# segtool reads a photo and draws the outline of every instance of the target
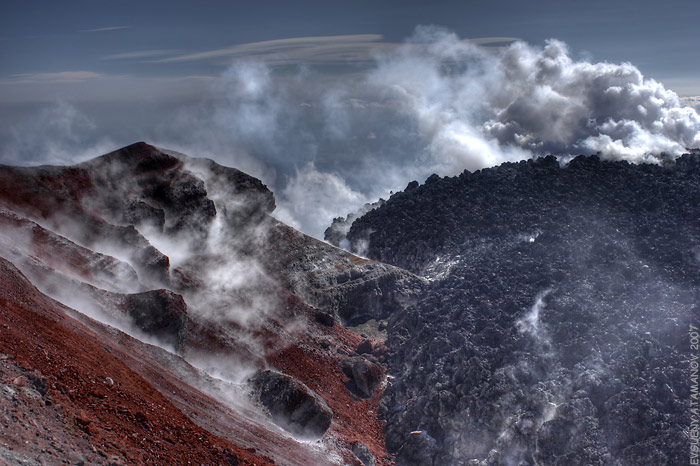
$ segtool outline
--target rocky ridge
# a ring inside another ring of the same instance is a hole
[[[1,342],[4,427],[16,433],[0,443],[0,458],[13,463],[42,464],[71,451],[71,460],[97,464],[184,464],[193,457],[204,464],[390,464],[377,412],[385,373],[375,356],[355,349],[368,341],[342,324],[390,314],[403,303],[401,297],[370,298],[367,310],[352,303],[363,292],[379,294],[386,283],[420,280],[411,274],[383,264],[373,264],[301,234],[269,217],[275,206],[274,196],[259,180],[231,168],[138,143],[73,167],[0,167],[0,253],[3,269]],[[293,265],[304,257],[324,259],[312,267]],[[18,430],[11,418],[28,420],[25,428]],[[57,433],[52,439],[43,434],[49,429]]]
[[[580,157],[565,165],[550,157],[444,178],[432,176],[330,229],[329,241],[355,248],[362,258],[309,237],[271,218],[275,197],[258,179],[215,163],[139,143],[73,167],[0,168],[0,406],[3,431],[13,433],[0,441],[0,458],[10,463],[43,464],[63,460],[93,464],[185,464],[193,458],[204,464],[365,465],[593,465],[680,464],[687,452],[687,328],[699,318],[700,212],[695,202],[700,184],[700,156],[692,152],[668,166],[633,165]]]

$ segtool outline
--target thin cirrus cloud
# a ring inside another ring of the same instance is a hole
[[[126,29],[130,29],[130,26],[113,26],[111,27],[106,27],[91,29],[80,30],[79,32],[88,32],[92,33],[97,32],[104,32],[118,30]]]
[[[291,38],[241,44],[226,48],[198,52],[153,60],[158,63],[174,63],[200,61],[211,61],[228,64],[239,59],[254,59],[271,64],[287,65],[300,64],[314,64],[373,63],[376,53],[395,49],[400,44],[381,41],[384,36],[376,34],[361,34],[353,35]],[[485,46],[504,44],[519,40],[512,37],[485,37],[465,40]]]
[[[349,59],[366,56],[369,50],[382,45],[382,36],[375,34],[292,38],[242,44],[226,48],[199,52],[155,60],[160,63],[170,63],[227,59],[248,58],[254,57],[268,61],[281,61],[287,63],[291,63],[303,60],[307,62],[327,61],[331,57],[337,59],[342,58]]]
[[[133,60],[151,58],[161,57],[169,55],[177,54],[179,52],[176,50],[146,50],[142,51],[134,51],[108,55],[101,57],[102,60]]]
[[[103,74],[90,71],[64,71],[62,72],[50,72],[30,73],[16,74],[11,76],[12,82],[21,83],[36,83],[59,82],[78,82],[106,77]]]

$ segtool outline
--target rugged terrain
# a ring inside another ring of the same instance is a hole
[[[689,326],[700,320],[700,156],[694,152],[665,165],[632,165],[625,162],[605,162],[596,157],[578,157],[563,165],[552,156],[444,178],[433,175],[423,185],[413,182],[382,205],[354,221],[344,242],[369,257],[405,269],[430,281],[416,302],[388,318],[387,363],[390,380],[382,401],[387,446],[401,465],[683,465],[689,456]]]
[[[692,153],[664,165],[633,165],[578,156],[564,165],[551,156],[442,179],[435,175],[330,226],[327,240],[356,252],[359,256],[304,235],[274,219],[275,197],[260,181],[233,168],[138,143],[73,167],[0,167],[0,460],[10,464],[144,464],[488,466],[535,465],[675,465],[686,461],[689,443],[688,327],[700,318],[700,155]]]
[[[401,305],[401,296],[376,291],[383,287],[400,290],[422,280],[397,268],[362,259],[292,230],[269,216],[275,205],[274,196],[260,181],[237,170],[138,143],[73,167],[0,168],[0,421],[4,433],[0,442],[0,457],[10,464],[255,464],[260,465],[391,464],[378,415],[379,399],[385,385],[384,369],[377,359],[383,348],[381,334],[369,340],[343,325],[388,316]]]

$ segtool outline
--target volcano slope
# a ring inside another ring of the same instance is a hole
[[[359,258],[287,227],[269,216],[275,205],[274,195],[258,180],[234,169],[138,143],[72,167],[0,167],[0,432],[0,464],[81,464],[378,465],[391,464],[378,414],[379,399],[385,385],[383,368],[378,359],[383,347],[380,337],[371,342],[344,325],[385,318],[403,308],[426,281],[401,269]]]
[[[689,401],[691,397],[689,327],[700,322],[700,156],[694,152],[664,166],[601,161],[596,157],[577,157],[563,167],[552,156],[444,178],[433,175],[421,187],[415,182],[354,222],[346,239],[370,258],[403,268],[430,281],[416,303],[389,317],[387,333],[389,383],[382,402],[387,446],[399,465],[685,465],[690,455]]]

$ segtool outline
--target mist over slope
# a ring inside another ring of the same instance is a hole
[[[1,421],[5,435],[0,457],[11,463],[36,464],[53,463],[68,450],[70,461],[98,464],[183,464],[195,457],[204,464],[389,465],[377,411],[385,374],[378,357],[383,347],[381,334],[370,340],[345,326],[387,316],[402,305],[401,291],[422,283],[421,279],[395,267],[364,260],[302,234],[270,217],[276,199],[261,181],[233,168],[138,143],[74,166],[0,167],[0,288],[2,335],[0,342],[0,405],[6,414]]]
[[[389,318],[387,332],[389,384],[383,398],[387,445],[400,465],[674,465],[686,462],[689,446],[687,408],[690,390],[686,373],[690,347],[686,334],[700,317],[700,212],[696,200],[700,192],[700,155],[694,151],[665,166],[602,161],[597,157],[577,157],[563,167],[553,156],[442,178],[433,174],[422,186],[415,182],[351,224],[346,242],[370,258],[403,267],[431,281],[414,304]]]
[[[335,225],[329,239],[362,252],[364,259],[304,235],[271,217],[276,198],[259,179],[213,162],[138,143],[75,166],[0,167],[0,261],[3,337],[0,341],[4,409],[11,414],[2,425],[12,434],[0,455],[8,461],[49,461],[69,448],[75,461],[171,464],[188,455],[200,455],[211,464],[329,464],[427,466],[596,465],[679,464],[687,451],[687,330],[698,318],[700,253],[700,154],[694,152],[663,164],[635,164],[581,156],[564,165],[550,156],[442,178],[434,175]],[[205,440],[205,449],[167,447],[194,435]],[[98,448],[82,438],[83,432],[109,446]],[[166,419],[178,419],[179,429],[168,431]],[[16,428],[13,418],[30,420],[23,429]]]

